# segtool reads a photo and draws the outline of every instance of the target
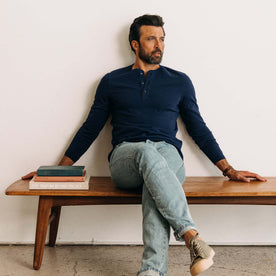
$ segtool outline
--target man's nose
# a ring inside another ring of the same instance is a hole
[[[159,40],[157,38],[155,41],[155,48],[158,49],[156,48],[161,49],[160,45],[161,47],[161,45]]]

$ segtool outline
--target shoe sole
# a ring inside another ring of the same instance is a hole
[[[206,270],[212,266],[213,264],[213,258],[215,254],[214,250],[212,249],[210,253],[210,255],[207,259],[203,259],[201,260],[197,263],[191,268],[190,272],[192,276],[195,276]]]

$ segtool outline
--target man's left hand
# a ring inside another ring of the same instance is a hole
[[[266,179],[255,173],[254,173],[247,171],[240,171],[236,170],[231,166],[229,164],[226,159],[222,159],[216,163],[216,166],[222,171],[224,175],[228,177],[232,180],[239,181],[248,182],[252,179],[258,180],[264,182],[268,180]]]
[[[227,173],[226,175],[232,180],[247,182],[251,182],[250,181],[252,178],[256,180],[263,181],[261,182],[265,182],[268,180],[263,177],[255,173],[254,173],[247,171],[238,171],[234,169],[230,169]]]

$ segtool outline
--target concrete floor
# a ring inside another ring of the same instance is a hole
[[[87,275],[94,276],[134,276],[139,268],[140,260],[143,248],[139,246],[56,246],[55,248],[45,247],[44,255],[42,265],[40,270],[36,271],[32,269],[33,252],[34,247],[30,245],[8,246],[0,246],[0,276],[50,276],[60,275],[65,276],[83,276]],[[276,247],[233,247],[213,246],[216,252],[215,262],[212,268],[200,275],[204,276],[276,276]],[[169,251],[169,271],[168,276],[174,276],[189,275],[189,251],[183,246],[170,246]]]

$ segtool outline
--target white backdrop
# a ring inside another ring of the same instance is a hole
[[[74,135],[88,113],[100,78],[111,70],[131,64],[135,60],[128,44],[128,29],[134,18],[146,13],[160,14],[165,21],[166,47],[162,64],[187,73],[194,83],[201,112],[231,164],[236,168],[255,171],[265,176],[275,176],[275,164],[276,116],[275,105],[276,97],[275,70],[276,58],[275,13],[276,1],[238,0],[159,1],[142,0],[135,2],[119,0],[113,1],[54,1],[0,0],[0,38],[1,144],[1,158],[0,243],[33,243],[35,227],[37,204],[37,197],[9,197],[4,195],[5,188],[23,175],[43,165],[57,164]],[[204,240],[214,244],[276,244],[276,209],[272,206],[222,206],[192,205],[191,212]],[[83,207],[63,207],[58,238],[58,243],[141,243],[141,206],[81,206]],[[77,164],[84,164],[91,175],[105,176],[109,175],[107,155],[111,148],[111,128],[107,124],[93,145]],[[220,175],[219,171],[200,151],[186,134],[180,121],[178,137],[184,140],[183,151],[188,176]]]

